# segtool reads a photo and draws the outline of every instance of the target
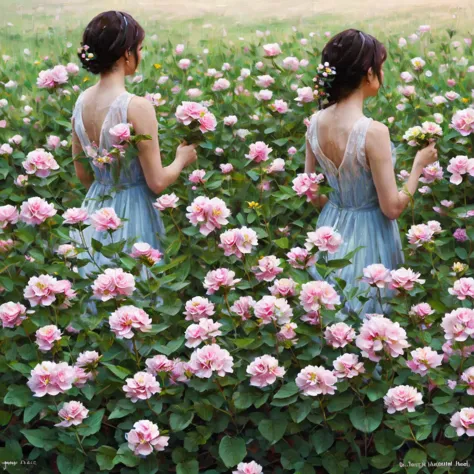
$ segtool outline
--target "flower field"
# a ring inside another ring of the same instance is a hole
[[[367,102],[366,114],[388,125],[397,151],[396,175],[401,189],[417,150],[429,137],[436,137],[440,161],[423,170],[422,185],[399,222],[405,253],[405,266],[390,272],[378,265],[366,267],[359,290],[348,290],[337,274],[353,256],[335,260],[330,255],[342,242],[336,229],[317,229],[318,210],[309,201],[315,191],[331,193],[323,174],[304,175],[305,135],[310,117],[319,108],[314,79],[326,37],[324,31],[291,29],[280,35],[258,31],[250,41],[215,40],[199,46],[146,36],[143,62],[127,86],[130,92],[147,98],[156,107],[163,164],[170,164],[180,141],[188,136],[193,117],[199,117],[198,161],[155,200],[166,227],[162,253],[139,240],[127,243],[114,237],[125,219],[107,207],[90,216],[80,207],[86,192],[75,175],[71,151],[71,113],[78,95],[96,79],[79,68],[75,44],[66,42],[43,56],[26,49],[0,58],[0,321],[0,461],[7,472],[216,474],[410,472],[472,472],[474,424],[474,108],[474,53],[471,35],[451,30],[433,31],[425,24],[405,37],[386,35],[382,38],[390,54],[385,67],[385,84],[378,97]],[[341,322],[338,313],[347,298],[366,300],[370,288],[395,288],[390,315],[352,315]],[[93,156],[105,168],[131,152],[139,139],[124,124],[112,131],[119,146],[110,157]],[[111,236],[111,244],[83,248],[83,232],[90,226]],[[89,276],[81,276],[91,251],[110,260],[108,267],[98,265]],[[313,280],[307,269],[314,264],[323,276],[336,276],[337,286]]]

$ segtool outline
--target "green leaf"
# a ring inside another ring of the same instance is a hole
[[[0,425],[2,426],[7,426],[12,416],[12,413],[2,410],[0,410]]]
[[[59,470],[61,474],[81,474],[84,470],[85,460],[83,455],[76,451],[74,453],[66,455],[64,454],[59,454],[57,458],[57,465]]]
[[[19,407],[25,407],[31,402],[32,396],[31,390],[25,385],[22,386],[18,385],[12,385],[8,387],[8,392],[4,398],[4,403],[7,405],[13,405]]]
[[[118,377],[123,380],[124,379],[132,373],[127,369],[123,367],[107,363],[102,363],[102,365],[108,368],[112,373]]]
[[[374,406],[370,407],[356,406],[350,411],[349,416],[350,420],[355,428],[365,433],[370,433],[376,430],[380,424],[382,420],[383,416],[383,411],[381,407]]]
[[[37,402],[34,403],[26,407],[23,416],[23,422],[25,423],[29,423],[44,407],[45,409],[45,404]]]
[[[96,433],[100,430],[102,420],[105,410],[101,409],[94,413],[84,420],[82,424],[78,428],[78,433],[82,436],[86,437]]]
[[[241,438],[232,438],[228,436],[224,436],[221,440],[219,447],[219,455],[226,466],[228,468],[234,467],[244,459],[247,453],[246,448],[245,441]]]
[[[366,393],[370,401],[375,401],[385,396],[387,392],[390,387],[389,387],[388,383],[381,381],[373,381],[367,388],[367,389]]]
[[[96,459],[100,470],[105,470],[110,471],[115,465],[114,459],[116,455],[117,451],[113,447],[107,446],[102,446],[97,450]]]
[[[277,239],[273,241],[277,246],[283,249],[288,249],[289,247],[289,241],[287,237],[282,237],[284,238]]]
[[[45,449],[43,450],[48,451],[56,447],[59,443],[56,430],[51,429],[44,427],[39,428],[30,430],[26,429],[19,430],[27,439],[30,444],[35,447]]]
[[[350,393],[341,393],[330,398],[328,405],[328,410],[330,413],[340,411],[352,405],[353,400],[354,396]]]
[[[255,342],[255,338],[240,338],[238,339],[234,339],[232,342],[239,348],[244,348]]]
[[[326,452],[332,445],[334,441],[334,434],[328,429],[324,428],[316,431],[311,436],[311,441],[317,453],[320,454]]]
[[[416,448],[411,448],[407,453],[404,458],[404,463],[407,464],[410,462],[413,464],[420,463],[426,463],[427,457],[426,453],[420,449]]]
[[[189,461],[177,464],[176,474],[198,474],[199,472],[199,465],[198,461],[194,460]]]
[[[136,406],[133,403],[126,399],[121,399],[123,400],[119,400],[115,407],[108,418],[109,420],[111,419],[115,419],[122,418],[127,415],[134,412],[136,410]]]
[[[272,141],[272,143],[273,143],[278,146],[282,146],[286,144],[288,142],[288,138],[284,137],[286,138],[280,138]]]
[[[194,412],[188,412],[183,414],[179,413],[172,413],[170,417],[170,426],[172,430],[176,432],[181,431],[188,427],[192,421],[194,416]]]
[[[280,399],[287,398],[299,392],[299,389],[294,381],[289,383],[281,387],[281,389],[274,395],[274,399]]]
[[[258,429],[262,436],[273,444],[280,440],[283,436],[286,430],[287,424],[287,420],[281,420],[263,419],[258,425]]]
[[[312,402],[310,401],[303,401],[305,402],[290,405],[289,410],[290,415],[292,419],[295,423],[300,423],[307,417],[311,410],[311,406]]]

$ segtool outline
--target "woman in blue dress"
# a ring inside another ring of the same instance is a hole
[[[311,202],[322,210],[317,221],[317,227],[330,226],[342,235],[343,242],[336,253],[327,255],[329,259],[340,259],[358,247],[362,247],[351,259],[351,264],[337,271],[334,275],[346,282],[344,307],[337,317],[345,320],[350,313],[356,313],[361,318],[367,313],[385,313],[390,311],[389,305],[381,304],[381,299],[391,296],[392,292],[386,288],[377,296],[377,290],[360,280],[364,268],[372,264],[382,264],[390,270],[400,267],[404,261],[397,219],[410,201],[410,196],[415,194],[423,168],[437,160],[437,151],[433,143],[418,152],[404,190],[398,191],[394,172],[395,154],[387,126],[363,115],[363,105],[366,98],[376,96],[383,80],[383,64],[386,58],[386,51],[383,45],[372,36],[350,28],[338,34],[329,41],[322,52],[322,63],[335,68],[336,73],[325,89],[330,99],[326,106],[311,117],[306,136],[306,153],[305,172],[313,173],[317,164],[321,167],[328,183],[334,190],[326,196],[319,195]],[[350,292],[356,289],[369,297],[368,301],[362,302]],[[309,271],[314,279],[323,279],[313,266]],[[330,278],[330,283],[335,283],[334,278]]]
[[[179,178],[182,169],[197,160],[195,145],[182,144],[178,147],[175,160],[167,167],[162,167],[157,131],[158,127],[154,107],[148,100],[130,93],[125,88],[125,77],[134,74],[140,62],[144,30],[129,14],[118,11],[108,11],[95,16],[84,31],[82,42],[78,55],[85,69],[94,74],[100,75],[100,81],[80,94],[75,105],[72,118],[72,151],[74,159],[84,151],[88,156],[94,156],[94,148],[100,157],[113,147],[114,141],[108,130],[119,124],[132,124],[135,135],[146,134],[153,138],[138,143],[138,155],[122,165],[118,176],[112,172],[111,166],[92,159],[93,175],[78,159],[74,161],[76,172],[81,182],[88,190],[83,206],[91,216],[98,209],[113,208],[118,217],[122,219],[122,226],[111,235],[107,232],[96,231],[91,225],[84,230],[84,239],[92,261],[79,270],[84,277],[99,267],[108,266],[109,260],[100,253],[94,253],[90,240],[95,239],[105,245],[123,239],[129,242],[146,242],[155,250],[163,251],[159,236],[164,236],[164,228],[159,211],[152,206],[158,195]],[[128,243],[126,249],[131,250]]]

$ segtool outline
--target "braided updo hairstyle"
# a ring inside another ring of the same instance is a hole
[[[336,73],[326,90],[329,96],[329,101],[324,108],[326,108],[348,97],[352,92],[358,88],[371,67],[374,73],[382,85],[382,78],[381,74],[382,66],[387,57],[387,53],[383,44],[372,36],[355,29],[348,29],[332,37],[322,51],[322,63],[328,62],[330,66],[336,68]]]
[[[138,46],[143,40],[145,36],[144,30],[134,18],[127,13],[119,11],[106,11],[98,15],[92,19],[85,29],[81,43],[82,48],[78,49],[78,56],[84,68],[94,74],[109,72],[112,68],[118,59],[124,55],[126,51],[131,51],[138,62]]]

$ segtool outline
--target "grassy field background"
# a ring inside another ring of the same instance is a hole
[[[231,38],[253,33],[258,29],[269,29],[274,33],[291,25],[303,30],[326,31],[333,32],[351,26],[363,28],[369,33],[394,32],[401,34],[410,34],[421,24],[430,24],[434,29],[451,28],[469,33],[474,32],[474,0],[337,0],[297,0],[191,0],[103,0],[99,2],[74,0],[1,0],[2,14],[0,22],[2,29],[11,29],[27,38],[41,34],[51,28],[58,32],[63,31],[66,37],[84,26],[97,13],[110,9],[127,11],[137,18],[147,29],[148,35],[157,34],[163,37],[172,34],[177,38],[190,40],[225,35]]]

